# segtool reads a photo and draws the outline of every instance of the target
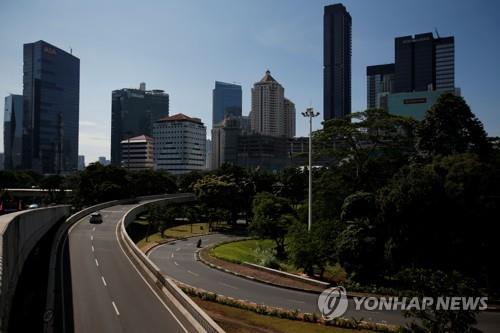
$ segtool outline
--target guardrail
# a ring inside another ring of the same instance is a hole
[[[135,244],[130,238],[126,230],[126,226],[133,222],[137,215],[147,210],[149,204],[160,202],[172,202],[176,203],[189,202],[194,200],[193,194],[184,194],[169,198],[160,199],[153,202],[140,205],[128,211],[119,224],[118,229],[119,234],[118,237],[123,247],[128,253],[131,260],[135,263],[137,268],[154,284],[155,284],[164,292],[163,288],[173,296],[189,313],[197,322],[202,330],[211,333],[222,333],[225,331],[217,324],[195,303],[179,288],[175,284],[172,280],[165,277],[160,270]]]
[[[70,206],[66,205],[62,205],[52,207],[30,210],[4,215],[0,217],[0,333],[7,330],[11,306],[18,280],[24,266],[25,260],[42,237],[63,218],[69,215],[70,210]]]

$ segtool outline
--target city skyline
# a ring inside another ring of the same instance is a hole
[[[239,4],[223,1],[209,4],[172,2],[168,4],[155,3],[151,6],[132,6],[116,15],[113,4],[101,4],[96,12],[97,2],[86,4],[70,4],[54,1],[44,5],[4,3],[0,5],[1,35],[5,46],[0,52],[0,90],[3,100],[9,93],[22,94],[22,44],[42,39],[81,58],[80,138],[79,155],[85,155],[87,161],[95,161],[99,155],[110,156],[110,127],[111,91],[121,87],[136,86],[138,82],[147,82],[149,86],[164,89],[170,94],[173,114],[181,112],[200,118],[207,124],[211,123],[211,94],[214,81],[237,82],[243,86],[243,115],[248,115],[250,108],[250,89],[256,76],[268,69],[277,76],[296,105],[297,114],[310,105],[323,114],[322,63],[323,7],[337,2],[318,1],[310,2],[243,3]],[[461,88],[463,95],[490,135],[500,135],[500,121],[494,112],[500,108],[495,95],[500,75],[495,59],[498,47],[488,38],[500,31],[498,22],[485,14],[497,11],[499,5],[492,1],[478,4],[446,1],[437,4],[424,0],[416,4],[400,4],[396,2],[385,2],[374,4],[343,1],[353,20],[352,112],[361,111],[366,107],[366,66],[394,61],[394,38],[438,29],[441,36],[455,35],[456,71],[455,85]],[[38,29],[32,29],[32,25],[25,26],[15,17],[22,17],[35,23],[43,16],[45,24],[38,24]],[[305,135],[307,124],[297,115],[297,136]],[[199,24],[188,32],[185,20],[191,15]],[[157,46],[156,39],[161,37],[168,41],[168,47]],[[125,37],[137,45],[120,46]],[[465,27],[461,22],[466,18],[474,23]],[[137,24],[123,24],[135,18]],[[319,118],[315,123],[315,128],[321,127]]]

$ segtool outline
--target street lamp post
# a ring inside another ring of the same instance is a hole
[[[313,108],[309,107],[301,114],[305,117],[309,117],[309,123],[310,127],[309,136],[309,173],[308,206],[308,231],[312,230],[311,229],[312,217],[312,121],[313,117],[319,116],[319,112],[315,112]]]

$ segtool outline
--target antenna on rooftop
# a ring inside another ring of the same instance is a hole
[[[72,54],[72,47],[70,45],[70,54]]]
[[[437,28],[435,28],[435,32],[437,36],[438,40],[440,38]]]

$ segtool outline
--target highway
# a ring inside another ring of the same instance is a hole
[[[211,268],[196,259],[195,255],[197,239],[201,238],[204,247],[227,240],[234,239],[234,236],[218,234],[213,234],[202,237],[176,241],[159,246],[150,251],[149,257],[166,275],[187,284],[222,295],[266,305],[307,312],[314,312],[319,313],[317,306],[318,295],[269,285],[239,277],[216,269]],[[349,307],[343,317],[361,319],[382,323],[396,324],[400,325],[407,322],[401,312],[389,311],[377,311],[355,310],[354,302],[349,299]],[[500,313],[483,312],[478,315],[479,327],[484,332],[497,332],[500,325]]]
[[[125,253],[118,241],[117,234],[117,225],[127,211],[136,205],[120,205],[101,210],[103,218],[103,224],[90,224],[88,216],[83,218],[71,228],[68,235],[71,279],[71,290],[73,302],[73,324],[75,332],[192,332],[196,331],[184,314],[179,311],[173,298],[170,302],[163,301],[158,295],[156,289],[147,284]]]

